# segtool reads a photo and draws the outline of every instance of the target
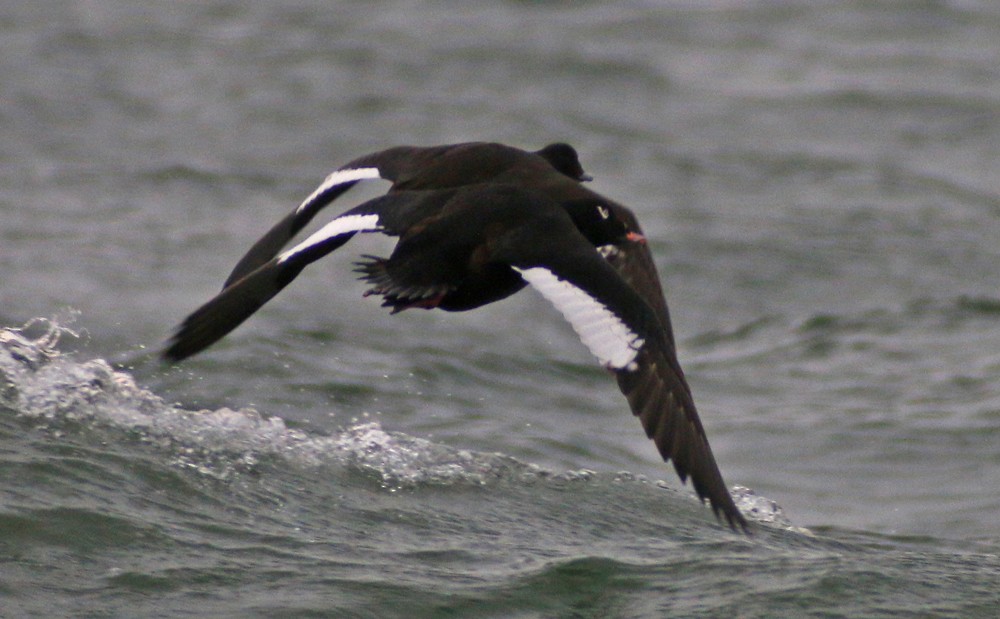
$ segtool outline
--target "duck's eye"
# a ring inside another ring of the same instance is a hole
[[[610,213],[609,209],[603,206],[598,205],[597,208],[598,213],[602,219],[606,220],[610,217]]]

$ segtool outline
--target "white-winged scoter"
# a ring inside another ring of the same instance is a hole
[[[534,153],[499,144],[478,142],[432,147],[397,147],[358,158],[335,171],[297,208],[260,239],[237,264],[220,293],[185,319],[162,354],[166,360],[179,361],[205,349],[241,324],[295,278],[303,268],[339,248],[358,232],[378,232],[401,239],[388,259],[367,256],[357,269],[372,286],[365,294],[378,294],[394,313],[411,307],[465,311],[505,298],[530,283],[561,312],[591,351],[615,377],[631,408],[665,460],[671,461],[683,482],[690,476],[696,493],[732,526],[750,532],[726,487],[711,450],[677,357],[669,315],[653,260],[632,211],[582,186],[587,179],[572,146],[554,143]],[[324,207],[362,180],[378,178],[393,182],[388,193],[346,211],[289,250],[281,249]]]

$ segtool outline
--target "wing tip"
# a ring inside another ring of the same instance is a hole
[[[675,471],[683,484],[687,483],[688,478],[692,480],[692,485],[699,500],[703,504],[707,501],[718,521],[722,523],[724,518],[730,529],[736,532],[741,532],[749,537],[753,535],[748,521],[736,505],[732,497],[732,493],[727,490],[724,485],[714,491],[698,481],[681,465],[679,465],[676,458],[671,458]]]
[[[725,517],[725,522],[733,532],[741,532],[747,536],[752,536],[753,534],[748,521],[733,500],[732,495],[729,491],[724,489],[724,495],[718,495],[714,496],[710,493],[704,493],[700,490],[696,489],[699,499],[703,504],[707,500],[717,520],[722,524]]]
[[[175,365],[197,354],[208,347],[202,343],[194,341],[187,331],[189,325],[185,324],[181,324],[171,336],[164,342],[162,347],[157,356],[163,364]]]
[[[187,358],[189,356],[175,351],[172,347],[159,352],[159,358],[162,364],[173,366],[178,364]]]
[[[753,532],[747,520],[735,505],[729,506],[718,506],[713,503],[711,505],[716,518],[721,524],[724,515],[726,523],[733,532],[741,533],[749,537],[753,537]]]

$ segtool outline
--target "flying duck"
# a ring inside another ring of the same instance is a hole
[[[530,285],[559,310],[602,365],[616,376],[619,387],[665,461],[671,461],[682,482],[690,477],[697,495],[733,528],[749,532],[747,522],[732,500],[714,458],[677,356],[670,318],[653,260],[636,218],[630,210],[583,186],[588,179],[572,146],[558,143],[533,152],[494,143],[475,142],[431,147],[397,147],[360,157],[335,170],[293,211],[264,235],[236,265],[220,293],[182,321],[162,353],[166,361],[176,362],[200,352],[228,334],[289,284],[305,267],[342,246],[357,233],[377,232],[400,238],[389,258],[365,256],[356,269],[370,286],[364,296],[379,295],[393,313],[412,308],[464,311],[503,299]],[[392,182],[389,192],[346,211],[291,248],[283,248],[326,206],[359,182],[378,178]]]

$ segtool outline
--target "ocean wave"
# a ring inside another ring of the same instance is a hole
[[[423,485],[481,485],[504,480],[519,482],[552,481],[558,483],[586,481],[599,477],[618,483],[665,484],[626,472],[600,476],[587,470],[557,472],[498,453],[484,453],[458,449],[401,433],[385,431],[376,421],[357,423],[336,434],[324,435],[292,428],[281,417],[265,415],[251,408],[186,411],[138,385],[129,373],[113,368],[104,358],[80,361],[57,350],[61,337],[74,332],[56,322],[37,319],[22,329],[0,329],[0,403],[20,417],[52,431],[64,432],[73,425],[85,424],[89,429],[123,433],[130,439],[165,451],[173,464],[222,480],[256,468],[263,459],[276,458],[293,467],[341,466],[369,475],[390,490]],[[739,485],[732,490],[741,510],[755,522],[800,531],[786,518],[778,504]]]

